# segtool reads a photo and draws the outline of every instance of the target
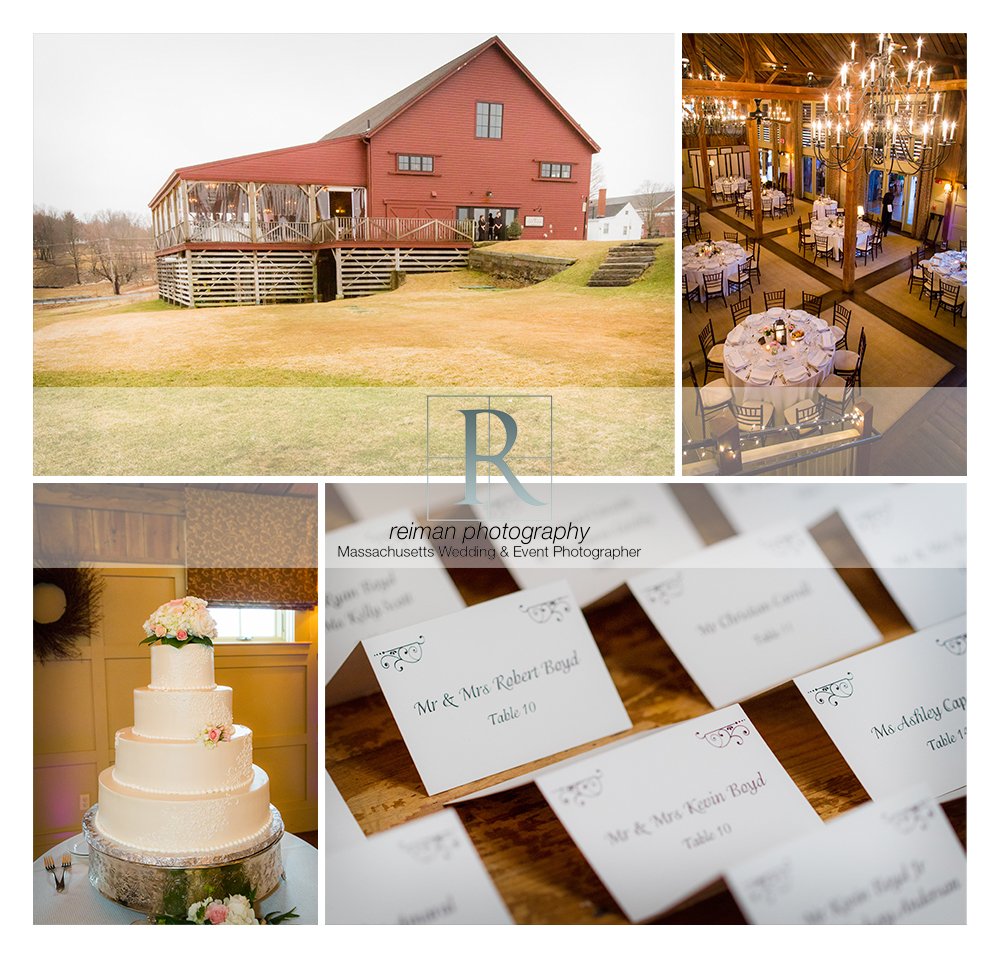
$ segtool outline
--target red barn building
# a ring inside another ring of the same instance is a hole
[[[151,201],[161,297],[185,305],[319,300],[367,294],[390,287],[393,270],[430,271],[463,267],[473,242],[517,233],[528,239],[584,239],[592,157],[599,147],[498,38],[493,37],[332,131],[315,143],[176,169]],[[483,233],[482,221],[495,225]]]

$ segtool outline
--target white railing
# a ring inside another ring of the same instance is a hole
[[[374,217],[336,217],[315,223],[313,230],[313,243],[342,242],[396,242],[443,243],[470,242],[474,239],[475,223],[470,220],[448,220],[417,218]]]
[[[366,243],[449,244],[474,242],[476,232],[476,221],[385,217],[336,217],[315,222],[257,222],[255,236],[249,223],[207,220],[190,222],[185,236],[185,224],[180,224],[156,236],[156,249],[162,249],[188,242],[245,244],[250,242],[266,244],[297,243],[316,244],[361,242]]]

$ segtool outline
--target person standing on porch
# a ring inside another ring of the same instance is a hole
[[[478,221],[477,228],[477,236],[479,240],[486,240],[488,237],[488,226],[486,216],[485,214],[481,214]]]

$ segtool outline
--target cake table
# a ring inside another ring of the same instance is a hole
[[[72,854],[72,866],[65,874],[66,891],[56,893],[52,876],[45,871],[42,856],[34,861],[32,869],[33,893],[33,920],[35,924],[89,924],[126,925],[143,921],[144,915],[105,898],[89,882],[87,855],[73,854],[73,849],[86,851],[86,842],[81,834],[57,844],[45,854],[52,855],[58,866],[63,854]],[[318,855],[316,849],[295,835],[286,832],[279,843],[286,876],[274,892],[260,903],[264,912],[296,910],[300,917],[292,924],[315,924],[318,920]]]

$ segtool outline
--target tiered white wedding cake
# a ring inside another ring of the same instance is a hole
[[[267,773],[252,763],[252,730],[233,723],[232,688],[215,684],[213,640],[217,632],[203,600],[188,596],[162,605],[145,623],[146,643],[151,645],[151,679],[148,686],[134,689],[134,725],[116,732],[116,764],[101,773],[95,828],[112,841],[142,851],[162,855],[194,856],[228,852],[251,846],[268,832],[272,821]]]

